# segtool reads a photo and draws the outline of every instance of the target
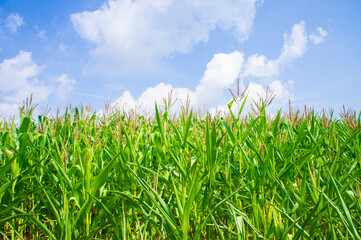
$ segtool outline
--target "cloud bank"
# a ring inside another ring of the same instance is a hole
[[[9,59],[5,59],[0,64],[0,84],[1,86],[0,91],[1,95],[0,106],[1,117],[7,117],[19,114],[18,113],[18,108],[26,98],[33,94],[35,102],[46,102],[51,94],[54,94],[60,98],[64,98],[75,86],[75,81],[64,74],[58,77],[52,82],[45,82],[38,79],[44,71],[44,67],[40,66],[33,61],[31,52],[24,51],[20,51],[15,57]]]
[[[173,105],[173,110],[179,111],[182,102],[184,104],[188,96],[191,100],[190,107],[205,109],[213,113],[217,110],[226,110],[226,105],[232,98],[227,88],[233,88],[238,77],[241,79],[241,90],[245,89],[246,85],[246,78],[258,79],[258,81],[248,81],[248,109],[252,99],[258,100],[258,96],[264,96],[266,92],[266,86],[268,86],[270,91],[275,93],[276,97],[271,109],[276,110],[286,104],[288,100],[293,98],[293,80],[283,82],[277,79],[282,69],[287,66],[291,65],[294,60],[300,57],[306,52],[308,40],[308,37],[305,26],[305,22],[301,21],[293,26],[291,33],[284,33],[284,43],[278,58],[269,60],[265,55],[254,54],[245,59],[243,53],[236,51],[229,53],[221,53],[215,54],[208,64],[205,72],[195,90],[184,88],[174,88],[169,84],[161,83],[153,87],[148,88],[136,99],[128,90],[112,104],[114,107],[127,109],[136,108],[145,112],[153,112],[155,100],[158,104],[163,104],[163,99],[167,99],[169,92],[173,91],[173,99],[177,98],[179,100]],[[236,105],[231,109],[237,113]]]
[[[255,16],[257,4],[261,1],[253,0],[201,0],[197,1],[189,0],[109,0],[97,10],[77,13],[71,15],[71,20],[76,31],[81,37],[95,45],[90,53],[93,63],[92,68],[103,74],[119,74],[124,70],[152,65],[155,61],[162,57],[167,57],[173,54],[189,52],[193,47],[201,42],[207,42],[210,32],[218,27],[223,30],[231,30],[236,38],[241,42],[247,39]]]

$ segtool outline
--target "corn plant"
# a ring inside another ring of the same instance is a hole
[[[148,117],[131,112],[119,111],[109,111],[103,118],[83,107],[67,108],[62,116],[50,117],[43,115],[33,118],[31,106],[21,110],[21,121],[18,126],[12,121],[2,121],[0,135],[0,233],[3,239],[335,239],[360,239],[361,225],[360,181],[361,167],[361,124],[360,115],[343,113],[340,118],[326,115],[318,115],[311,111],[300,114],[284,114],[280,111],[272,118],[267,116],[265,103],[261,101],[257,104],[257,110],[245,117],[231,112],[224,116],[198,115],[192,110],[183,108],[178,118],[171,118],[167,106],[161,111],[156,104],[154,116]]]

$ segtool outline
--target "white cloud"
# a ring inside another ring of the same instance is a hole
[[[194,96],[194,92],[188,89],[184,88],[174,88],[169,84],[160,83],[154,87],[149,87],[136,99],[129,91],[125,91],[122,96],[117,99],[113,104],[113,106],[119,109],[123,109],[127,111],[131,109],[136,109],[141,111],[145,113],[153,113],[155,108],[154,109],[155,101],[159,105],[163,106],[164,99],[168,100],[168,94],[173,90],[172,98],[173,100],[177,99],[176,103],[172,107],[173,110],[178,111],[181,105],[181,102],[185,103],[185,100],[188,94],[192,95],[190,97]]]
[[[228,54],[220,53],[214,55],[211,61],[207,64],[207,68],[197,87],[193,90],[182,88],[174,88],[169,84],[161,83],[154,87],[147,88],[137,99],[129,91],[125,91],[121,97],[114,102],[113,106],[116,105],[121,108],[125,107],[127,109],[138,108],[146,112],[154,112],[154,102],[163,105],[163,99],[167,99],[168,93],[173,90],[173,99],[179,99],[173,107],[173,111],[178,111],[188,95],[191,101],[190,104],[192,108],[204,107],[213,114],[220,110],[227,110],[226,104],[232,99],[227,89],[233,87],[238,76],[241,76],[241,91],[245,89],[245,78],[250,77],[261,80],[260,82],[252,81],[248,82],[248,98],[245,111],[249,111],[253,99],[257,101],[260,95],[264,97],[268,86],[268,90],[276,95],[275,99],[269,109],[271,112],[275,112],[281,107],[287,104],[289,99],[294,99],[293,88],[293,81],[283,82],[277,79],[279,73],[283,66],[290,65],[295,59],[300,57],[305,53],[307,45],[307,35],[305,27],[304,21],[294,25],[290,34],[284,34],[284,44],[279,57],[270,61],[265,55],[254,54],[250,56],[244,62],[244,54],[237,51]],[[237,105],[233,104],[232,111],[237,112]]]
[[[279,75],[280,69],[284,66],[290,65],[295,59],[301,57],[305,53],[307,44],[307,35],[305,27],[305,22],[301,21],[300,23],[296,24],[292,27],[292,31],[290,35],[287,33],[284,34],[284,43],[281,52],[280,56],[276,59],[270,60],[264,55],[254,54],[248,57],[241,72],[241,77],[247,77],[267,79],[273,78]]]
[[[96,11],[86,11],[71,15],[71,20],[76,31],[83,38],[95,44],[95,48],[91,51],[91,55],[100,71],[105,74],[118,69],[118,74],[121,70],[142,66],[148,66],[161,57],[168,56],[172,54],[189,52],[196,44],[207,41],[210,32],[218,27],[224,30],[232,30],[236,38],[241,42],[247,39],[252,25],[256,10],[257,0],[201,0],[197,1],[189,0],[109,0]],[[117,68],[111,68],[116,64]]]
[[[46,100],[50,92],[46,86],[36,78],[40,73],[42,69],[32,60],[31,56],[31,52],[21,51],[13,58],[9,59],[5,59],[0,65],[0,81],[1,87],[0,91],[2,95],[3,100],[10,102],[20,102],[33,93],[39,101]]]
[[[229,54],[219,53],[214,55],[211,61],[207,64],[207,68],[199,84],[196,88],[196,90],[193,97],[195,100],[194,106],[204,107],[208,108],[226,100],[223,94],[224,89],[226,89],[231,86],[239,75],[241,69],[244,62],[243,54],[237,51]]]
[[[20,26],[24,25],[24,21],[22,17],[18,14],[10,14],[5,20],[5,25],[4,25],[9,31],[13,33],[17,32],[17,30]]]
[[[31,52],[19,51],[19,53],[13,58],[3,60],[0,64],[0,86],[1,84],[0,92],[1,96],[0,105],[1,111],[4,116],[10,116],[18,108],[14,107],[21,105],[22,101],[24,100],[32,94],[34,95],[34,101],[38,103],[47,101],[50,94],[55,94],[60,97],[66,96],[73,88],[75,84],[75,81],[69,78],[64,74],[55,79],[53,82],[45,82],[38,79],[39,76],[43,73],[44,67],[39,66],[33,61]]]
[[[305,53],[307,44],[307,35],[305,27],[305,23],[306,22],[302,21],[300,23],[296,24],[293,26],[291,35],[288,35],[288,33],[285,33],[284,36],[285,42],[280,56],[277,61],[281,64],[288,64],[295,59],[301,56]]]
[[[242,74],[243,77],[249,77],[247,76],[258,77],[269,77],[273,76],[278,75],[279,67],[277,63],[278,62],[273,60],[269,60],[263,55],[262,55],[255,54],[248,57],[246,64],[245,62],[244,70]]]
[[[179,99],[171,109],[175,112],[180,111],[181,103],[185,104],[188,95],[190,99],[190,107],[203,109],[207,109],[214,114],[218,111],[222,111],[227,109],[226,105],[231,99],[229,93],[224,94],[224,91],[233,86],[243,65],[244,60],[242,53],[236,51],[229,54],[219,53],[221,54],[215,54],[211,61],[207,64],[207,68],[195,91],[184,88],[174,88],[169,84],[161,83],[154,87],[147,88],[137,100],[129,91],[125,91],[121,97],[114,102],[113,106],[127,110],[137,108],[142,111],[150,113],[154,113],[154,104],[156,101],[159,105],[163,105],[163,99],[167,99],[168,94],[173,90],[172,99]],[[271,109],[276,109],[287,103],[288,99],[293,98],[293,82],[283,83],[277,79],[269,83],[269,91],[275,93],[276,97]],[[264,96],[266,92],[266,87],[261,84],[250,81],[247,92],[249,97],[248,98],[246,111],[250,110],[250,105],[253,99],[258,100],[258,96]],[[232,110],[237,113],[236,103]],[[241,88],[242,91],[246,86],[242,85]]]
[[[211,61],[207,64],[207,68],[201,80],[201,84],[216,88],[223,88],[228,86],[233,83],[235,78],[238,76],[240,69],[244,61],[243,56],[240,52],[236,51],[229,54],[219,53],[214,55]]]
[[[211,61],[207,64],[207,68],[195,91],[185,88],[174,88],[169,84],[161,83],[154,87],[147,88],[138,99],[135,99],[129,91],[124,92],[122,96],[118,99],[117,99],[115,104],[122,108],[125,107],[126,109],[139,107],[142,110],[146,112],[154,112],[154,103],[156,102],[161,105],[163,104],[163,99],[167,99],[169,93],[173,90],[172,99],[178,99],[172,109],[176,111],[180,109],[182,103],[185,104],[188,95],[191,101],[191,107],[204,107],[209,108],[220,103],[224,103],[227,99],[223,94],[224,89],[232,85],[239,74],[239,72],[243,63],[243,55],[237,51],[229,54],[220,53],[215,54]]]
[[[56,93],[59,98],[64,99],[65,99],[70,92],[74,89],[76,85],[76,81],[70,78],[65,74],[63,74],[58,77],[57,77],[55,81],[59,84],[56,87]]]
[[[323,42],[327,35],[328,35],[327,31],[325,31],[322,27],[318,27],[318,29],[317,27],[318,33],[312,33],[309,37],[313,42],[316,46],[317,45]]]

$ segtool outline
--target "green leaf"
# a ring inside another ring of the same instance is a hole
[[[19,131],[20,129],[20,133],[24,133],[28,132],[30,125],[31,121],[31,117],[27,116],[28,117],[24,117],[21,123],[20,127]]]

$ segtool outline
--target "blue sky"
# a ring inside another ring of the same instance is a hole
[[[80,0],[48,1],[0,0],[0,112],[3,117],[18,115],[17,108],[27,96],[34,92],[34,101],[41,106],[49,105],[54,110],[59,106],[63,107],[70,102],[74,105],[91,102],[96,110],[102,110],[105,101],[111,101],[114,106],[127,107],[136,107],[150,113],[154,107],[154,101],[161,102],[173,88],[173,99],[178,98],[175,109],[189,96],[193,107],[211,110],[224,109],[231,97],[227,88],[234,89],[239,77],[242,91],[247,84],[250,98],[263,95],[267,86],[277,95],[271,109],[286,108],[289,98],[295,108],[314,107],[317,111],[331,107],[339,111],[343,104],[360,112],[361,93],[361,1],[354,0],[344,1],[303,0],[264,1],[248,0],[194,0],[190,1],[172,0],[114,0],[110,1]]]

